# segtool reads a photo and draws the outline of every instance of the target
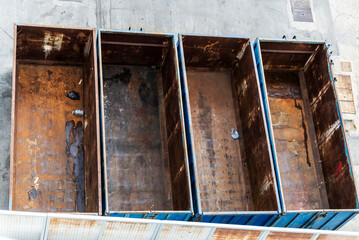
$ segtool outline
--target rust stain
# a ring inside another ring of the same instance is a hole
[[[281,175],[281,179],[285,202],[289,210],[308,210],[321,208],[322,204],[317,177],[317,174],[324,174],[321,172],[317,172],[316,168],[312,167],[314,160],[313,150],[309,141],[308,126],[304,109],[304,104],[300,89],[298,73],[288,72],[270,72],[266,71],[267,88],[269,97],[269,104],[270,108],[275,141],[277,158]]]
[[[193,129],[193,133],[198,173],[199,185],[199,190],[201,198],[202,210],[207,212],[216,211],[227,211],[248,210],[253,209],[252,195],[248,194],[250,186],[249,179],[245,178],[246,166],[243,162],[242,156],[245,154],[240,151],[239,143],[244,139],[235,140],[231,137],[230,130],[237,127],[234,102],[232,94],[231,80],[231,73],[228,71],[215,71],[211,69],[203,68],[197,69],[187,68],[188,87],[191,110],[191,118]]]
[[[64,34],[60,33],[55,34],[52,32],[45,32],[44,35],[44,41],[43,50],[45,54],[45,59],[49,56],[52,50],[60,51],[61,49]]]
[[[72,116],[71,111],[75,109],[83,109],[83,101],[74,101],[66,97],[66,91],[70,91],[83,75],[82,67],[17,64],[16,89],[16,116],[15,120],[16,128],[15,137],[14,166],[15,170],[14,183],[13,210],[46,211],[76,211],[76,183],[73,171],[73,161],[67,162],[66,149],[66,139],[65,122],[71,119],[82,121],[82,117]],[[82,94],[82,87],[75,87],[76,91]]]
[[[219,44],[219,41],[217,41],[211,44],[209,44],[205,46],[203,51],[206,52],[206,51],[210,51],[215,45]]]
[[[304,112],[302,106],[299,104],[297,104],[296,99],[294,99],[295,107],[301,111],[302,121],[302,126],[304,134],[304,141],[306,154],[307,162],[308,166],[311,167],[311,163],[309,158],[308,145],[308,140],[307,125],[306,127]]]

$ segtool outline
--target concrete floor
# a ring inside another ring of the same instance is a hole
[[[301,40],[325,40],[332,44],[333,58],[335,62],[334,73],[342,61],[351,61],[352,69],[351,77],[354,99],[356,106],[357,114],[345,114],[344,119],[352,120],[355,126],[359,126],[359,0],[345,0],[311,1],[314,22],[305,23],[293,21],[290,0],[208,0],[204,1],[183,0],[179,1],[169,0],[133,0],[129,1],[115,0],[0,0],[0,41],[1,45],[0,52],[0,148],[0,175],[2,180],[0,184],[0,209],[8,209],[9,159],[10,131],[12,61],[13,47],[13,24],[17,23],[91,27],[95,27],[107,29],[129,29],[138,30],[142,27],[145,31],[183,33],[248,36],[254,39],[258,37],[269,38],[280,38],[284,35],[291,39],[294,34]],[[359,129],[355,127],[347,132],[348,141],[355,172],[359,177]],[[359,216],[346,225],[342,229],[359,231]]]

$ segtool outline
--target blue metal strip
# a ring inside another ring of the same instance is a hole
[[[284,207],[284,202],[281,190],[281,186],[279,176],[279,170],[276,163],[277,161],[273,142],[274,140],[273,134],[271,130],[271,126],[269,118],[270,118],[269,114],[268,103],[267,97],[266,97],[264,77],[264,72],[262,68],[262,61],[259,43],[258,39],[254,42],[253,47],[254,51],[256,60],[256,65],[258,73],[258,77],[259,79],[261,92],[266,119],[267,126],[270,144],[271,154],[272,154],[273,164],[275,171],[276,175],[276,179],[278,186],[278,190],[280,201],[281,207],[280,211],[283,211]]]
[[[174,213],[171,213],[170,215],[169,213],[166,219],[167,220],[182,221],[188,221],[192,215],[192,214],[175,213]]]
[[[271,226],[274,227],[286,227],[296,219],[300,214],[298,213],[287,213],[284,215],[279,217]]]
[[[265,214],[261,215],[263,214],[259,214],[257,215],[253,215],[253,216],[246,224],[246,225],[259,226],[265,226],[267,222],[271,220],[273,216],[272,214],[268,215]]]
[[[291,228],[301,228],[311,221],[317,214],[316,212],[302,212],[304,213],[299,213],[299,215],[292,220],[286,227]]]
[[[319,229],[324,230],[333,230],[337,229],[342,226],[348,221],[353,218],[356,214],[355,212],[338,212],[337,214],[324,225]]]
[[[235,224],[242,225],[246,225],[246,223],[248,223],[253,216],[254,215],[238,215],[240,216],[235,216],[230,220],[229,224]]]
[[[212,219],[211,223],[221,223],[225,224],[230,222],[234,217],[233,215],[218,215],[220,216],[216,216]]]
[[[200,220],[200,222],[204,222],[211,223],[215,216],[209,215],[201,215],[203,216],[199,216]]]
[[[277,215],[273,215],[264,226],[268,226],[268,227],[273,225],[276,221],[277,220],[278,220],[280,216],[279,216],[276,214]]]
[[[336,216],[337,212],[327,212],[323,213],[318,213],[315,218],[303,228],[314,229],[319,229],[322,227],[334,217]]]

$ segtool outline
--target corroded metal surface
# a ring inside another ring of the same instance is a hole
[[[307,62],[316,50],[319,44],[292,43],[285,42],[281,43],[275,42],[261,42],[261,49],[262,53],[263,65],[265,70],[299,70],[303,69]]]
[[[190,128],[193,144],[197,186],[201,203],[201,211],[206,212],[237,211],[277,211],[278,207],[273,172],[265,126],[265,122],[252,51],[248,39],[242,38],[234,38],[182,35],[183,42],[190,111]],[[239,137],[236,141],[231,135],[232,128],[238,132]]]
[[[333,85],[332,86],[328,68],[328,64],[324,47],[323,45],[319,50],[313,61],[305,71],[306,83],[308,87],[308,94],[316,133],[318,142],[318,146],[320,154],[330,208],[337,209],[352,209],[357,207],[357,197],[353,177],[350,168],[349,157],[346,152],[345,138],[337,110],[336,100]]]
[[[206,240],[210,234],[211,232],[211,228],[209,227],[194,227],[186,226],[164,225],[159,234],[157,239],[162,240],[172,239],[173,240],[187,239],[200,240]]]
[[[140,211],[179,210],[186,211],[191,210],[191,203],[187,159],[183,118],[176,53],[173,43],[173,36],[169,35],[133,33],[123,32],[101,32],[101,46],[103,77],[102,81],[104,109],[105,155],[105,163],[107,170],[107,183],[108,211]]]
[[[170,175],[168,159],[168,150],[162,146],[166,141],[162,142],[161,125],[160,112],[164,112],[163,105],[160,101],[162,94],[157,86],[163,84],[160,72],[150,67],[132,66],[103,65],[104,87],[104,101],[106,137],[106,151],[109,201],[110,211],[123,211],[168,210],[172,209],[172,195],[170,181]],[[110,77],[121,73],[128,69],[128,80],[124,81],[120,78],[118,82]]]
[[[97,69],[97,65],[95,60],[96,56],[96,47],[94,42],[94,48],[91,48],[89,55],[84,65],[84,85],[83,89],[84,93],[84,135],[84,153],[85,193],[85,212],[96,212],[102,215],[102,196],[101,173],[100,141],[99,120],[99,97],[98,90]]]
[[[243,166],[247,165],[254,210],[259,211],[273,211],[278,210],[275,185],[276,185],[274,173],[271,161],[269,146],[265,125],[265,118],[263,114],[263,107],[260,98],[260,94],[253,60],[252,49],[248,45],[243,53],[243,57],[239,62],[235,70],[232,89],[238,96],[238,101],[236,104],[238,113],[237,118],[237,125],[242,127],[243,135],[243,146],[241,151],[245,153],[246,161]]]
[[[100,231],[101,225],[101,221],[89,220],[67,219],[56,218],[52,218],[49,224],[47,236],[47,239],[51,240],[52,239],[56,240],[65,239],[72,239],[97,240]]]
[[[148,240],[152,239],[152,235],[153,236],[156,229],[156,224],[143,224],[116,222],[107,222],[104,229],[101,239],[106,240],[131,239],[139,239]]]
[[[315,166],[314,162],[319,160],[314,159],[313,152],[309,137],[308,123],[305,115],[307,114],[304,109],[303,101],[300,89],[299,77],[297,72],[272,72],[266,71],[265,75],[271,113],[272,125],[274,131],[274,135],[277,158],[279,167],[285,204],[288,210],[306,210],[319,209],[323,208],[317,178],[317,174],[322,174],[322,172],[317,172]]]
[[[225,229],[217,228],[211,238],[211,240],[244,240],[242,239],[251,240],[257,240],[259,236],[261,233],[261,231],[253,231],[239,230]]]
[[[83,142],[82,117],[72,115],[73,109],[83,109],[83,101],[74,101],[65,96],[72,90],[79,92],[83,96],[82,84],[83,72],[82,67],[17,64],[16,102],[15,125],[16,123],[14,161],[14,181],[13,210],[47,211],[84,211]]]
[[[75,29],[51,27],[27,26],[17,26],[17,44],[16,49],[17,59],[38,60],[47,60],[75,62],[83,62],[87,56],[92,45],[92,32],[88,29]]]
[[[11,157],[10,205],[13,210],[79,212],[101,212],[101,177],[99,129],[96,51],[94,33],[94,29],[80,28],[68,28],[49,26],[17,25],[15,29],[15,48],[13,86]],[[71,99],[66,95],[73,90],[79,95],[76,99]],[[75,110],[84,110],[84,116],[76,116],[71,113]]]
[[[231,129],[234,128],[242,135],[241,130],[237,128],[231,85],[231,71],[216,71],[208,69],[197,69],[187,68],[187,76],[189,97],[191,106],[192,135],[195,145],[195,151],[198,172],[197,174],[202,207],[202,211],[206,212],[225,211],[237,211],[241,210],[246,211],[253,209],[252,195],[250,193],[250,189],[249,178],[245,179],[247,169],[241,156],[239,143],[243,138],[238,141],[231,137]]]
[[[236,62],[237,56],[239,56],[245,44],[248,43],[248,39],[242,38],[209,37],[206,36],[198,36],[182,35],[183,44],[185,51],[185,63],[187,67],[212,67],[216,68],[221,67],[232,67]]]
[[[284,239],[290,240],[294,239],[301,240],[311,240],[314,235],[315,234],[311,234],[295,233],[290,233],[292,234],[277,232],[270,232],[267,237],[266,239],[271,240],[282,239],[286,240]]]

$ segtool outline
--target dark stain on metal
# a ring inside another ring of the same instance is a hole
[[[75,127],[75,122],[72,120],[66,122],[66,151],[67,157],[73,159],[74,164],[73,169],[75,177],[76,191],[76,210],[80,212],[85,212],[85,192],[84,159],[84,135],[83,126],[81,121],[77,122]],[[69,158],[67,163],[66,170],[69,171],[70,167],[69,168]]]
[[[28,200],[31,201],[35,200],[37,196],[37,191],[32,185],[32,189],[28,191]]]
[[[209,126],[213,125],[212,112],[211,105],[210,107],[206,101],[206,100],[201,92],[200,88],[199,90],[199,97],[198,106],[199,116],[202,122],[203,123],[199,125],[202,132],[203,130],[204,135],[203,135],[206,142],[206,150],[208,155],[207,156],[209,159],[210,166],[214,168],[216,163],[216,155],[214,150],[213,141],[212,131],[208,129],[207,125],[208,126]],[[212,176],[215,177],[215,171],[212,171]]]
[[[302,106],[299,104],[297,104],[296,99],[294,99],[295,105],[296,108],[300,110],[301,110],[302,121],[302,125],[304,133],[304,141],[306,153],[307,159],[307,163],[309,167],[311,167],[311,163],[309,158],[308,145],[308,136],[307,129],[305,121],[305,118]]]
[[[154,79],[156,74],[155,71],[150,70],[150,71],[147,72],[145,81],[142,82],[138,89],[138,93],[140,97],[141,101],[147,104],[150,104],[154,106],[158,106],[158,91],[154,91],[157,89],[157,85],[155,81],[147,81],[150,79]]]
[[[120,81],[126,84],[128,84],[130,82],[132,75],[131,71],[130,69],[125,67],[123,70],[123,71],[119,76]]]
[[[122,72],[120,74],[118,73],[113,75],[109,78],[103,78],[106,83],[106,84],[110,84],[107,82],[111,81],[115,83],[118,83],[120,81],[126,84],[129,84],[130,81],[132,76],[131,70],[128,68],[124,67]]]
[[[69,98],[73,100],[80,100],[80,94],[77,92],[72,90],[72,91],[69,92],[66,96]]]
[[[49,70],[47,71],[48,73],[48,79],[50,79],[51,75],[53,72]]]

